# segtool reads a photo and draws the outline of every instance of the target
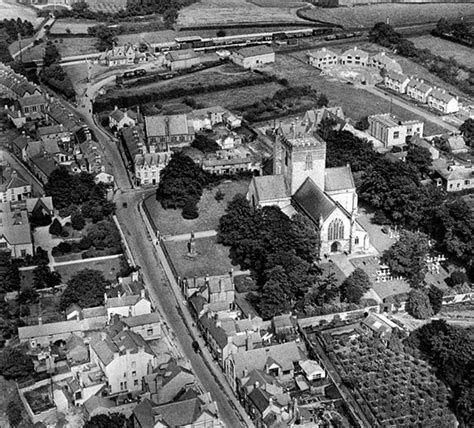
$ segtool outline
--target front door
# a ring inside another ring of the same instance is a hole
[[[331,244],[331,251],[332,253],[336,253],[341,251],[341,245],[340,243],[336,241]]]

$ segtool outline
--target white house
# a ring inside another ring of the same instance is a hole
[[[307,53],[308,59],[309,64],[321,70],[337,65],[339,60],[339,56],[331,50],[324,48],[314,51],[310,51]]]
[[[141,336],[132,331],[124,330],[113,336],[104,332],[92,335],[90,342],[90,354],[91,362],[97,364],[103,371],[107,379],[108,396],[112,396],[118,394],[142,390],[142,381],[143,377],[151,373],[156,364],[156,359],[150,347]]]
[[[458,97],[452,95],[441,89],[436,88],[429,93],[427,101],[429,106],[445,114],[454,113],[459,111],[459,106]]]
[[[357,46],[348,50],[347,50],[340,55],[340,61],[341,65],[361,66],[366,67],[369,63],[369,57],[368,53],[360,49],[359,50]]]
[[[380,70],[390,71],[400,73],[402,73],[402,68],[398,62],[391,58],[387,56],[385,52],[381,52],[369,58],[369,66],[376,68]]]
[[[109,321],[115,313],[116,314],[122,317],[137,316],[137,315],[150,314],[152,309],[151,306],[151,302],[146,298],[144,288],[139,295],[123,295],[119,292],[117,297],[107,297],[106,293],[104,298]]]
[[[413,99],[422,103],[427,103],[428,99],[428,96],[433,89],[430,85],[426,84],[423,79],[412,78],[409,82],[406,87],[406,92],[409,97]]]
[[[155,185],[159,183],[161,172],[168,163],[171,156],[171,151],[166,152],[152,153],[138,154],[135,156],[134,163],[135,180],[136,184],[141,186],[148,185]]]
[[[18,176],[17,172],[9,167],[5,167],[0,164],[0,202],[9,202],[20,201],[27,198],[31,196],[31,185],[27,182]]]
[[[115,128],[119,130],[126,126],[135,126],[137,123],[137,113],[131,110],[123,111],[116,106],[115,106],[114,110],[109,114],[109,128]]]
[[[406,92],[407,85],[410,81],[409,77],[405,74],[390,70],[385,73],[384,80],[384,85],[390,89],[398,93],[402,94]]]
[[[248,47],[240,49],[231,53],[231,60],[236,64],[242,67],[249,69],[257,68],[263,65],[275,62],[275,53],[271,47],[264,45],[260,45],[258,46]]]

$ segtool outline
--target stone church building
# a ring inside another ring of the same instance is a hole
[[[345,252],[349,253],[368,250],[370,245],[368,233],[356,219],[358,204],[358,199],[350,165],[326,169],[326,142],[314,133],[314,126],[310,121],[303,119],[296,123],[281,124],[275,131],[275,139],[273,159],[273,175],[253,177],[248,189],[247,198],[254,207],[277,205],[286,215],[291,216],[297,212],[304,214],[316,225],[320,232],[320,256],[327,254]]]

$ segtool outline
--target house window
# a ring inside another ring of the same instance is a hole
[[[399,131],[395,131],[393,134],[393,138],[396,139],[400,138],[399,137]]]
[[[132,377],[136,377],[136,371],[133,371],[132,373]]]
[[[138,386],[139,381],[136,379],[134,381],[134,386]]]
[[[332,241],[335,240],[343,239],[344,235],[344,225],[341,219],[337,218],[336,218],[329,224],[328,233],[328,240]]]
[[[147,328],[147,335],[149,336],[153,335],[153,328],[149,328],[148,330]]]
[[[123,377],[126,378],[127,377],[127,373],[125,372],[124,371]]]
[[[356,246],[357,245],[359,244],[359,238],[360,237],[356,236],[354,241]]]
[[[288,152],[286,150],[285,152],[285,166],[288,166],[289,160]]]
[[[312,170],[313,168],[313,166],[312,153],[308,153],[306,156],[305,166],[305,170]]]
[[[449,187],[451,190],[453,188],[453,184],[450,184]]]
[[[22,249],[21,252],[21,257],[25,257],[27,254],[26,250],[24,249]]]
[[[470,180],[465,180],[464,184],[467,185],[471,184],[470,183]]]

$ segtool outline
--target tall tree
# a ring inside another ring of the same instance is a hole
[[[104,304],[104,294],[110,282],[104,278],[102,272],[90,269],[83,269],[72,276],[69,280],[61,298],[60,306],[63,311],[70,305],[74,303],[78,304],[80,307],[85,308],[98,306]]]
[[[31,356],[27,355],[26,352],[18,347],[9,347],[4,349],[0,355],[0,374],[8,380],[12,379],[16,381],[20,381],[31,376],[34,372],[34,365]]]
[[[466,142],[470,147],[474,147],[474,119],[470,118],[463,122],[459,129],[464,137],[464,138]]]
[[[360,268],[356,268],[343,282],[341,286],[341,300],[351,303],[359,303],[362,296],[371,288],[371,284],[370,279],[366,272]]]
[[[61,275],[57,271],[52,271],[46,261],[40,261],[33,271],[33,285],[35,289],[41,289],[45,288],[54,287],[61,283]]]
[[[429,169],[432,164],[432,159],[431,154],[427,148],[421,147],[411,144],[409,146],[406,158],[406,163],[411,166],[420,174],[420,178],[429,173],[431,169]]]
[[[58,64],[61,60],[61,56],[56,46],[52,41],[48,41],[46,45],[44,54],[43,59],[43,67],[46,68],[54,64]]]

